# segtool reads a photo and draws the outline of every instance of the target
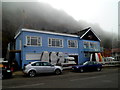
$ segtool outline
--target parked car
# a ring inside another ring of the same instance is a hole
[[[72,70],[75,71],[83,72],[86,71],[93,71],[98,70],[96,71],[101,71],[102,67],[102,64],[99,63],[95,61],[87,61],[78,65],[72,66]]]
[[[8,61],[0,61],[0,75],[2,79],[9,78],[13,77],[12,76],[12,71],[10,67],[9,66]]]
[[[35,74],[46,73],[54,73],[58,75],[62,73],[62,69],[63,70],[61,66],[56,66],[51,64],[47,62],[37,61],[33,62],[32,62],[24,67],[23,71],[25,75],[26,74],[30,76],[31,77],[33,77],[37,75]]]

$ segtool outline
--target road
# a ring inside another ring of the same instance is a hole
[[[15,77],[11,79],[10,79],[3,80],[2,84],[3,83],[2,87],[3,89],[6,88],[118,88],[118,74],[120,75],[119,71],[118,73],[118,68],[105,68],[100,72],[96,72],[98,71],[92,72],[88,72],[80,73],[74,72],[67,70],[69,71],[64,71],[62,75],[57,75],[59,76],[51,74],[38,75],[37,77],[31,78],[22,76],[18,77]]]

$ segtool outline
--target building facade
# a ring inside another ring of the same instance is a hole
[[[116,61],[120,61],[120,48],[113,48],[111,54],[112,54],[112,58],[113,56]]]
[[[69,57],[74,57],[74,58],[73,62],[76,64],[83,63],[81,62],[89,61],[90,59],[90,57],[93,53],[93,57],[95,53],[100,53],[100,40],[91,28],[88,28],[84,30],[77,33],[77,35],[70,34],[58,33],[45,31],[41,31],[29,29],[21,29],[15,37],[16,44],[15,47],[16,50],[20,50],[21,51],[20,53],[16,53],[16,60],[19,66],[23,68],[24,66],[30,62],[38,60],[50,62],[54,64],[59,63],[66,63],[68,62],[66,58]]]

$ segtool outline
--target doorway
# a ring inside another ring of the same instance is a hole
[[[78,63],[78,55],[69,55],[69,57],[74,57],[75,59],[74,60],[77,65]]]

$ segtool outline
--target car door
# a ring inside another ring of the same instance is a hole
[[[86,65],[86,71],[91,71],[93,68],[93,63],[92,62],[88,62]]]
[[[92,61],[91,60],[91,64],[90,69],[93,70],[91,71],[96,70],[97,66],[96,62]]]
[[[41,73],[42,71],[42,67],[40,62],[37,62],[32,64],[32,69],[36,70],[36,73]]]
[[[89,71],[90,67],[89,62],[88,61],[84,63],[82,68],[86,71]]]
[[[94,62],[93,70],[96,70],[98,67],[98,63],[96,62]]]
[[[47,62],[43,62],[43,66],[44,68],[43,69],[45,73],[55,72],[54,71],[54,66]]]

